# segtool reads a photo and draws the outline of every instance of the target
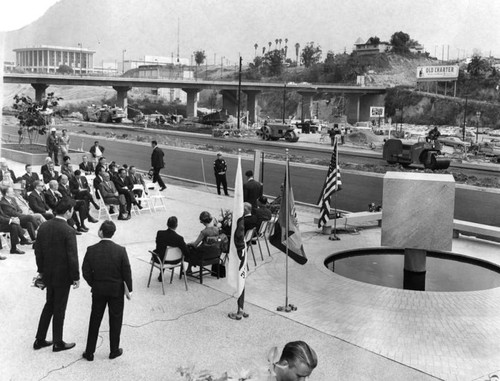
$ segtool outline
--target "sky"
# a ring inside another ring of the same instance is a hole
[[[242,5],[243,17],[254,18],[263,35],[269,35],[269,28],[278,31],[277,35],[287,33],[291,41],[311,37],[307,40],[320,42],[324,50],[342,51],[346,45],[349,52],[357,36],[366,39],[376,34],[383,40],[389,40],[392,33],[402,30],[420,42],[431,55],[441,58],[442,53],[452,59],[465,54],[470,55],[477,49],[483,57],[492,54],[500,58],[500,0],[354,0],[346,1],[324,0],[247,0]],[[0,31],[7,31],[22,28],[42,16],[45,11],[59,0],[23,0],[22,6],[14,2],[0,1]],[[273,10],[280,9],[281,3],[288,14],[279,17],[261,10],[266,6]],[[247,46],[253,46],[259,35],[259,30],[248,31]],[[314,21],[313,25],[300,23],[301,16]],[[216,6],[222,2],[214,0],[198,0]],[[335,35],[342,35],[342,41],[337,40]],[[117,0],[117,3],[125,4],[127,0]],[[254,9],[255,13],[248,13],[249,9]],[[204,42],[200,35],[200,45]],[[354,41],[344,41],[352,38]]]

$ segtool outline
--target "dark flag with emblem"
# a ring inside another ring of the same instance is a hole
[[[288,160],[287,159],[286,172],[278,220],[275,225],[274,233],[270,238],[270,243],[281,251],[288,254],[288,256],[298,263],[304,265],[307,261],[307,260],[304,250],[295,209],[295,206],[293,192],[290,181]],[[288,225],[288,236],[286,233],[287,227]]]
[[[341,178],[340,169],[338,161],[338,135],[336,135],[334,141],[333,151],[327,175],[325,181],[318,203],[320,207],[320,214],[319,218],[318,227],[325,225],[329,221],[330,207],[330,203],[331,195],[340,190],[341,190]]]

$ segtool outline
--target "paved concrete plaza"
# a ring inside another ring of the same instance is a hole
[[[32,277],[37,273],[32,247],[23,246],[26,255],[9,255],[6,248],[1,251],[9,257],[0,263],[0,312],[2,319],[0,334],[1,380],[188,380],[178,370],[184,367],[196,376],[206,371],[219,378],[226,371],[235,378],[249,370],[257,380],[266,379],[267,351],[274,346],[281,348],[288,341],[305,340],[318,352],[319,363],[310,380],[463,380],[488,379],[487,375],[500,370],[500,289],[471,292],[417,292],[380,287],[351,280],[330,272],[323,264],[325,258],[338,250],[380,246],[380,229],[375,224],[362,227],[357,233],[340,233],[341,241],[329,241],[327,235],[322,235],[312,221],[318,211],[304,206],[297,206],[301,232],[309,262],[303,267],[289,260],[289,301],[299,308],[291,313],[277,312],[275,308],[285,302],[285,255],[271,246],[271,257],[265,251],[263,261],[257,248],[257,268],[250,259],[250,272],[246,285],[246,309],[251,317],[238,321],[229,320],[227,313],[236,310],[236,301],[226,280],[207,277],[203,285],[193,281],[188,281],[189,291],[185,291],[184,282],[175,277],[163,296],[155,271],[150,289],[146,287],[150,267],[147,249],[153,249],[156,230],[165,228],[168,216],[175,215],[179,218],[178,231],[188,242],[194,240],[202,227],[198,220],[199,212],[206,210],[219,217],[221,208],[232,209],[232,197],[217,196],[213,188],[170,184],[165,192],[168,211],[150,213],[146,211],[128,221],[116,221],[118,229],[113,241],[126,246],[131,261],[134,283],[134,299],[126,302],[121,342],[125,355],[109,361],[109,339],[107,318],[103,320],[94,362],[88,362],[80,357],[85,347],[91,301],[90,289],[83,279],[79,289],[71,291],[66,315],[64,339],[77,344],[74,349],[54,354],[50,348],[34,351],[32,346],[39,316],[45,299],[45,291],[30,287]],[[453,241],[453,252],[482,258],[500,264],[500,244],[462,237]],[[98,242],[98,224],[90,224],[90,231],[78,237],[80,267],[87,246]],[[22,164],[10,163],[18,177],[24,172]]]

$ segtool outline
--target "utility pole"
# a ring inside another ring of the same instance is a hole
[[[238,85],[238,94],[237,99],[238,99],[237,118],[237,129],[240,130],[240,113],[241,93],[241,86],[242,66],[242,58],[240,55],[239,60],[239,66]]]

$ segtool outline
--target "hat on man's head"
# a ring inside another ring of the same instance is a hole
[[[56,132],[56,128],[51,128],[50,132],[51,131],[52,132]]]

